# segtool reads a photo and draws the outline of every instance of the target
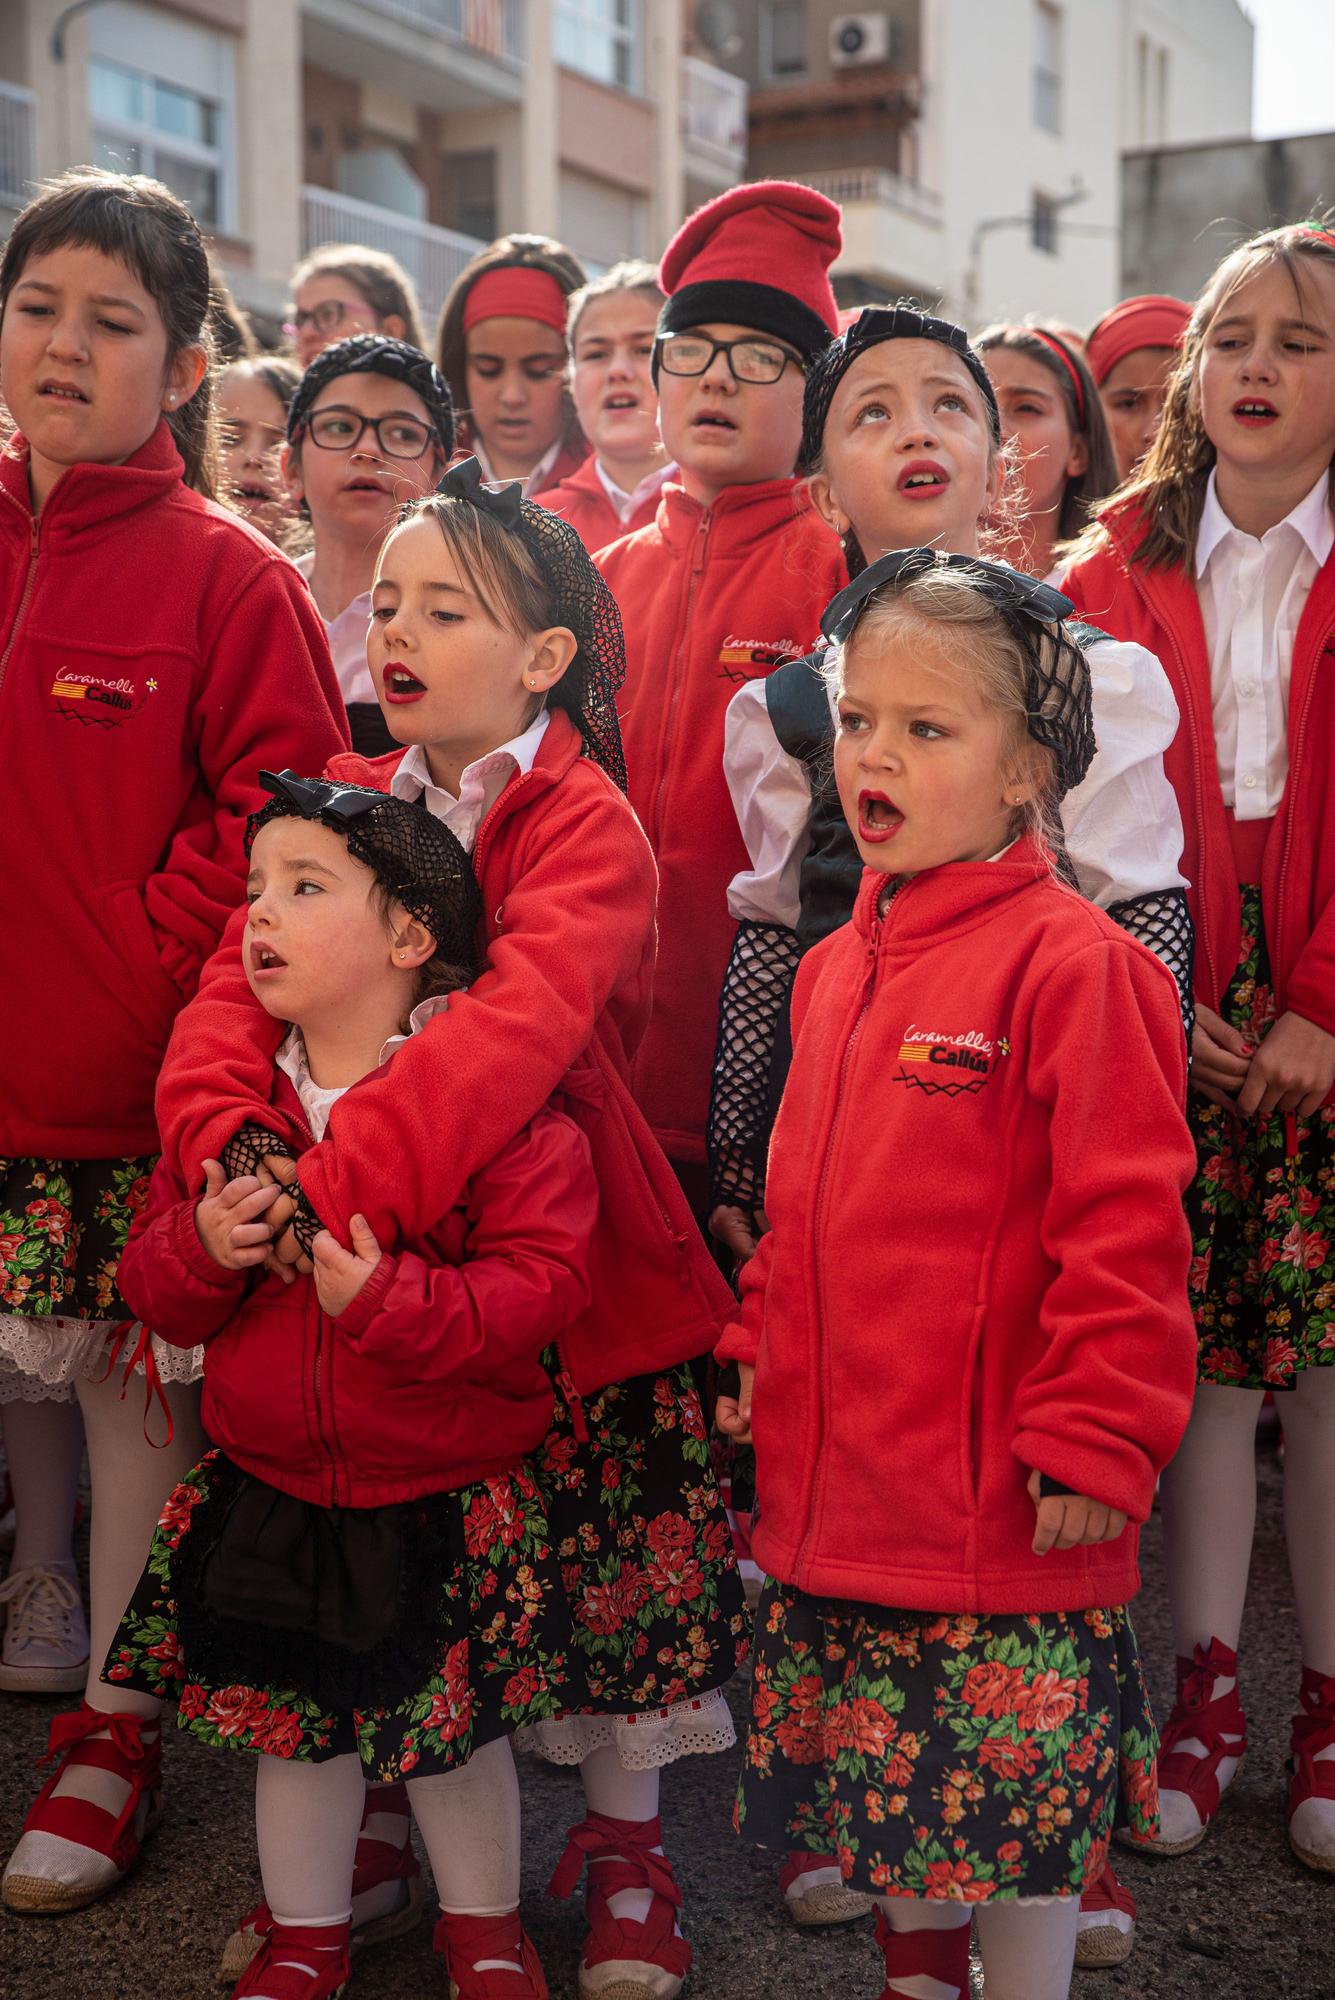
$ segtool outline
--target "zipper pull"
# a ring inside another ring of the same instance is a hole
[[[562,1368],[556,1379],[557,1386],[570,1411],[575,1437],[580,1444],[588,1443],[590,1435],[584,1413],[583,1401],[576,1389],[568,1369]]]

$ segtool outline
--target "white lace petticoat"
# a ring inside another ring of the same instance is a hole
[[[55,1315],[36,1317],[0,1313],[0,1406],[11,1402],[74,1401],[79,1378],[95,1378],[105,1372],[109,1355],[108,1336],[116,1322],[107,1320],[92,1321]],[[203,1347],[184,1349],[171,1346],[155,1335],[150,1337],[159,1376],[164,1383],[195,1382],[203,1374]],[[137,1324],[120,1365],[122,1371],[139,1333]],[[132,1372],[142,1377],[145,1368],[141,1357]]]
[[[577,1765],[595,1749],[614,1743],[623,1769],[638,1770],[664,1767],[687,1755],[716,1753],[731,1748],[737,1740],[734,1722],[723,1690],[719,1688],[661,1709],[611,1715],[568,1714],[539,1721],[516,1731],[515,1745],[560,1765]]]

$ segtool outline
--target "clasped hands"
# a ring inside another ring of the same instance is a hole
[[[354,1215],[350,1222],[351,1248],[346,1251],[328,1229],[321,1229],[313,1240],[310,1258],[305,1255],[290,1226],[297,1207],[292,1195],[284,1191],[296,1183],[296,1163],[285,1155],[268,1155],[257,1172],[229,1180],[219,1160],[205,1160],[206,1189],[195,1210],[195,1227],[201,1243],[212,1260],[225,1270],[238,1271],[264,1266],[290,1285],[300,1272],[312,1274],[321,1310],[336,1319],[360,1293],[383,1256],[381,1248],[363,1215]]]
[[[1335,1086],[1335,1037],[1303,1016],[1290,1012],[1281,1014],[1259,1045],[1251,1043],[1210,1008],[1197,1004],[1192,1046],[1192,1087],[1207,1100],[1242,1117],[1264,1119],[1273,1112],[1311,1118]]]
[[[1028,1481],[1028,1491],[1037,1511],[1032,1553],[1043,1556],[1053,1548],[1061,1550],[1115,1540],[1127,1528],[1126,1514],[1085,1496],[1074,1494],[1041,1494],[1040,1472],[1033,1470]],[[716,1401],[715,1420],[719,1432],[734,1443],[745,1444],[752,1442],[751,1413],[755,1368],[740,1362],[738,1395],[720,1395]]]

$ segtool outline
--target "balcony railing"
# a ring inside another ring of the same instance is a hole
[[[307,252],[329,241],[358,243],[394,255],[412,279],[427,317],[436,315],[456,277],[485,244],[479,239],[408,217],[338,192],[308,185],[303,190],[303,249]]]
[[[444,36],[450,40],[496,58],[519,64],[525,60],[525,0],[360,0],[372,10]]]
[[[861,169],[833,169],[801,174],[798,178],[842,205],[861,202],[889,205],[928,223],[938,223],[941,218],[941,196],[904,179],[887,168],[872,167]]]
[[[705,161],[735,179],[740,177],[745,167],[747,143],[748,88],[745,81],[705,61],[689,56],[683,58],[681,100],[682,131],[686,145]]]
[[[23,87],[0,80],[0,197],[26,201],[33,172],[32,153],[32,122],[33,92]]]

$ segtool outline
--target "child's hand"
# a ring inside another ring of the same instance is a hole
[[[752,1394],[755,1372],[754,1365],[739,1363],[739,1391],[736,1397],[722,1395],[716,1400],[715,1422],[720,1433],[737,1443],[748,1444],[752,1442],[751,1423]]]
[[[1246,1083],[1253,1058],[1252,1051],[1239,1033],[1208,1007],[1197,1002],[1192,1044],[1191,1088],[1211,1102],[1229,1110],[1239,1109],[1238,1094]]]
[[[746,1263],[758,1250],[760,1237],[769,1230],[768,1220],[761,1211],[750,1211],[733,1204],[720,1204],[714,1208],[709,1217],[709,1233],[730,1251],[740,1264]]]
[[[1237,1098],[1238,1115],[1266,1118],[1273,1111],[1309,1118],[1317,1111],[1335,1083],[1335,1037],[1298,1013],[1286,1012],[1278,1018],[1251,1059],[1249,1070]]]
[[[215,1159],[205,1160],[206,1190],[195,1210],[195,1226],[201,1244],[214,1262],[226,1270],[239,1271],[263,1263],[269,1254],[272,1228],[264,1218],[279,1192],[276,1186],[264,1186],[253,1174],[228,1181],[223,1165]]]
[[[351,1218],[350,1229],[352,1249],[346,1252],[329,1230],[320,1230],[312,1245],[315,1285],[321,1309],[331,1318],[337,1318],[360,1293],[381,1259],[382,1251],[364,1217],[359,1214]]]
[[[1114,1540],[1126,1529],[1127,1515],[1087,1497],[1073,1494],[1041,1494],[1041,1472],[1033,1470],[1028,1481],[1028,1491],[1037,1509],[1036,1529],[1032,1548],[1036,1555],[1045,1555],[1052,1548],[1064,1549]]]

